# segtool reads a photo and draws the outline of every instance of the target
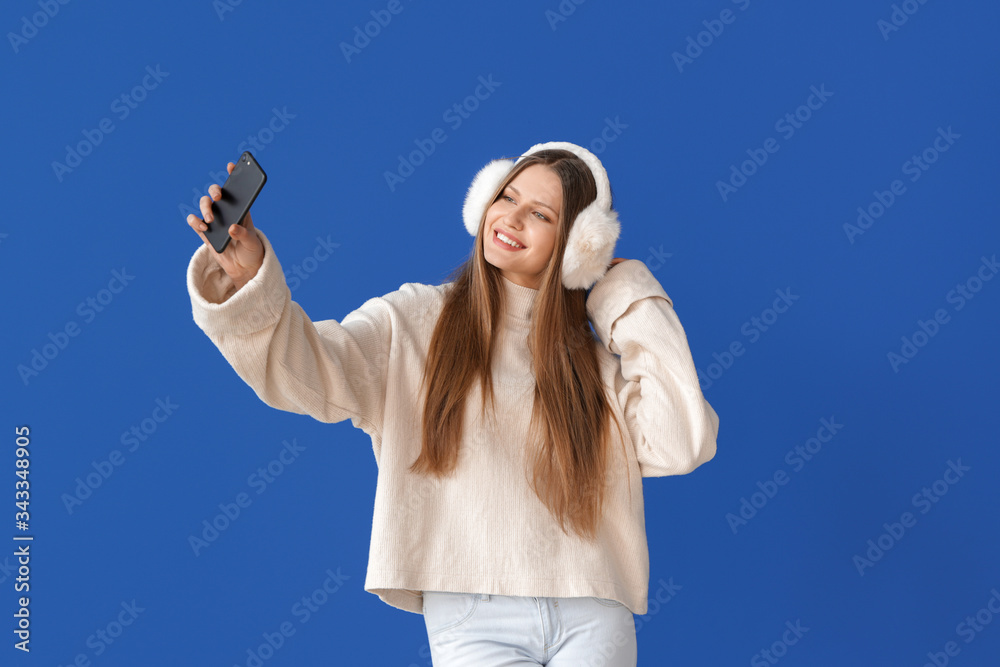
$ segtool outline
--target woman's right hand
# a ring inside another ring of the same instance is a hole
[[[255,276],[263,262],[264,247],[256,233],[249,210],[244,218],[243,224],[234,224],[229,227],[230,241],[222,253],[217,253],[203,232],[208,229],[206,221],[211,222],[214,217],[212,213],[212,202],[221,200],[221,187],[217,184],[213,184],[208,188],[209,195],[201,198],[199,202],[203,219],[193,214],[187,215],[187,222],[210,248],[210,253],[236,285],[239,290]],[[236,166],[231,161],[227,166],[227,170],[230,174]]]

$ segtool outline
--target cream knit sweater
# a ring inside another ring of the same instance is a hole
[[[195,321],[257,395],[270,406],[332,423],[349,419],[371,437],[378,470],[365,590],[397,608],[422,614],[422,590],[529,596],[591,596],[618,600],[636,615],[647,613],[649,566],[641,477],[685,474],[715,456],[719,417],[702,394],[684,331],[664,290],[641,260],[625,260],[611,268],[588,293],[587,313],[602,344],[595,343],[613,407],[628,436],[623,444],[613,426],[612,468],[603,525],[595,543],[562,532],[544,504],[533,494],[526,477],[527,430],[534,387],[526,341],[536,290],[503,279],[508,305],[493,372],[498,412],[481,417],[479,383],[469,395],[457,471],[440,481],[407,472],[420,451],[420,422],[424,400],[418,389],[430,340],[448,285],[402,284],[397,291],[368,300],[341,320],[312,321],[291,297],[282,268],[266,236],[257,229],[265,248],[264,263],[254,278],[239,291],[202,244],[190,261],[186,279]]]

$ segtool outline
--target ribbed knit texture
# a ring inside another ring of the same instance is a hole
[[[642,261],[626,260],[611,268],[589,292],[586,309],[602,344],[595,343],[615,413],[627,430],[624,444],[614,426],[604,519],[596,542],[565,534],[531,489],[527,474],[528,434],[534,387],[526,341],[537,291],[503,279],[508,304],[493,370],[497,412],[480,417],[480,390],[477,382],[469,393],[457,471],[441,480],[407,471],[420,452],[420,422],[425,401],[419,386],[431,337],[448,286],[407,283],[387,295],[370,299],[340,320],[311,321],[291,296],[278,260],[266,236],[257,229],[266,251],[263,265],[253,279],[239,291],[202,244],[189,263],[187,281],[195,320],[246,383],[270,406],[333,423],[349,419],[371,437],[378,473],[365,589],[396,608],[422,614],[422,591],[431,590],[527,596],[596,597],[618,600],[636,614],[647,613],[649,569],[641,477],[685,474],[715,456],[719,417],[702,395],[685,333],[663,288]]]

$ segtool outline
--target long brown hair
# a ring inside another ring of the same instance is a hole
[[[534,399],[529,430],[532,442],[542,442],[534,448],[530,483],[538,498],[548,507],[565,533],[567,520],[579,536],[595,538],[603,511],[609,462],[610,422],[612,418],[622,431],[605,394],[595,344],[599,341],[590,328],[586,310],[586,290],[568,289],[562,284],[562,262],[570,227],[577,216],[597,195],[596,183],[588,166],[572,152],[549,148],[521,158],[497,188],[490,201],[495,202],[508,183],[529,165],[546,165],[561,178],[563,198],[551,260],[542,273],[528,339],[535,379]],[[422,429],[422,451],[409,470],[441,476],[456,469],[468,390],[478,376],[484,400],[480,411],[484,411],[486,395],[495,409],[491,368],[496,337],[494,325],[502,322],[505,306],[501,271],[485,260],[483,251],[484,210],[471,257],[448,278],[452,281],[431,339],[423,379],[426,390]]]

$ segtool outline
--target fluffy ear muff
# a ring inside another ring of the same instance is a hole
[[[479,171],[474,178],[467,193],[463,207],[463,217],[466,228],[470,235],[476,236],[482,216],[492,201],[491,197],[504,178],[514,166],[514,161],[507,159],[498,159],[490,162]]]
[[[570,289],[589,289],[606,271],[613,258],[614,246],[620,234],[620,224],[615,210],[605,210],[596,200],[581,211],[570,230],[563,258],[562,271],[563,284]]]

